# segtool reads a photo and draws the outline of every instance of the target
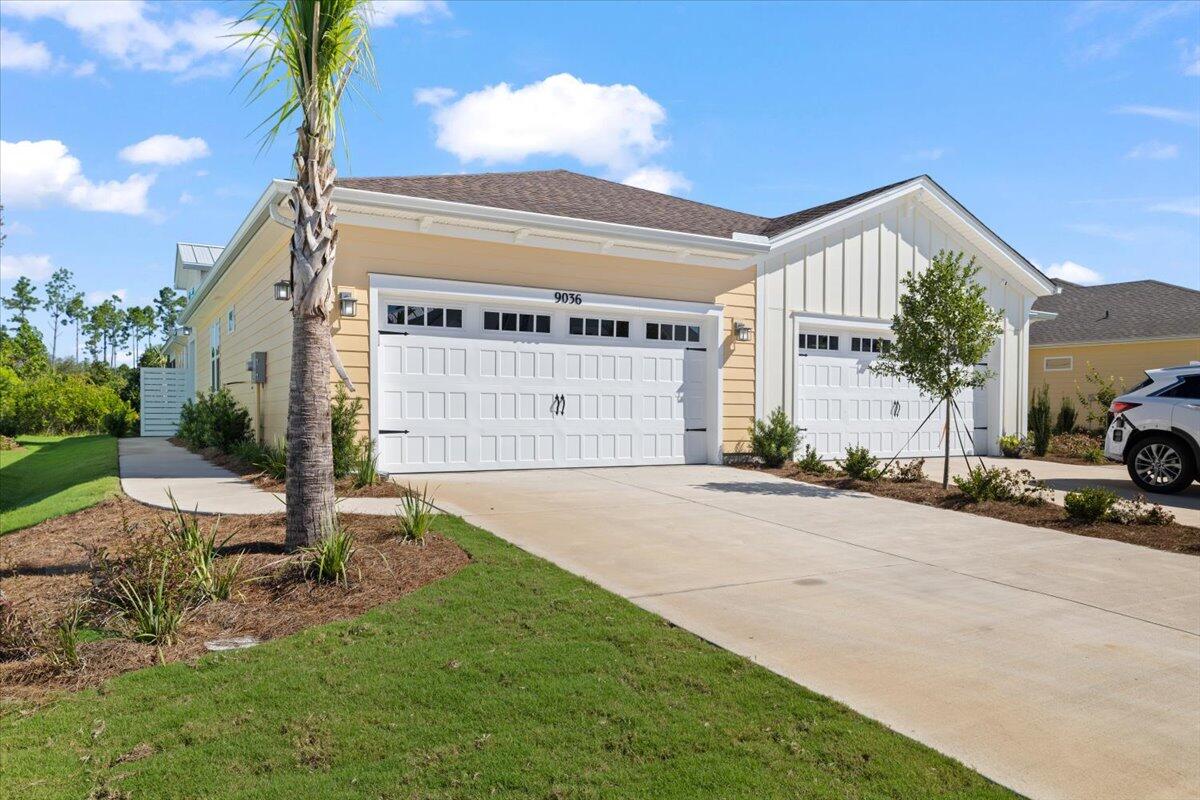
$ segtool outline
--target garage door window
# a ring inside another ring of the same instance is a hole
[[[685,325],[666,323],[646,323],[646,336],[647,340],[694,342],[700,342],[700,325]]]
[[[837,335],[815,334],[809,334],[801,333],[799,336],[799,345],[800,349],[814,350],[837,351],[839,348],[839,338]]]
[[[890,340],[880,338],[858,337],[852,337],[851,342],[851,349],[853,352],[874,353],[886,353],[890,348]]]
[[[388,304],[387,309],[387,322],[391,325],[444,328],[462,328],[462,310],[455,308],[394,304]]]
[[[618,320],[603,318],[570,317],[569,322],[569,333],[573,335],[594,336],[616,338],[629,338],[629,322],[625,320]]]
[[[484,320],[483,329],[489,331],[504,331],[549,334],[551,330],[551,317],[547,314],[539,314],[512,312],[490,311],[484,311]]]

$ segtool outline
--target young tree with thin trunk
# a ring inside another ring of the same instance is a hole
[[[44,288],[46,296],[44,307],[51,318],[52,342],[50,350],[50,362],[53,367],[57,359],[57,339],[60,322],[67,318],[67,307],[75,291],[72,271],[65,268],[58,268],[51,276]]]
[[[289,198],[295,220],[290,249],[293,318],[288,417],[286,498],[287,514],[286,547],[293,549],[318,542],[335,505],[332,462],[329,372],[331,365],[346,379],[332,342],[329,318],[333,302],[333,273],[337,248],[336,210],[332,200],[334,177],[333,151],[343,94],[354,79],[373,76],[373,65],[367,36],[372,5],[364,0],[258,0],[240,22],[254,29],[239,37],[252,47],[245,73],[253,82],[251,97],[256,99],[282,88],[283,101],[267,120],[267,143],[294,120],[299,123],[294,154],[295,183]]]
[[[943,488],[948,488],[952,410],[955,395],[965,389],[983,386],[993,373],[977,367],[1002,331],[1001,312],[991,309],[984,297],[984,287],[973,279],[979,270],[972,259],[964,266],[962,253],[951,253],[943,250],[938,253],[924,272],[907,275],[902,282],[904,291],[899,300],[899,310],[892,322],[894,337],[888,350],[870,366],[872,371],[905,379],[933,400],[945,405],[945,462],[943,472]]]
[[[80,328],[86,321],[88,317],[88,309],[84,300],[83,292],[76,292],[69,300],[65,309],[65,316],[72,322],[75,332],[75,361],[80,362]]]
[[[187,297],[177,292],[171,287],[165,286],[159,290],[158,296],[153,299],[154,314],[163,337],[164,344],[172,337],[177,324],[178,316],[187,304]]]
[[[13,318],[20,323],[28,323],[28,314],[39,307],[40,303],[35,293],[33,282],[27,276],[22,276],[13,284],[8,297],[2,299],[3,307],[14,312]]]

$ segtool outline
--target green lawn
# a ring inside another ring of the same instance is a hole
[[[83,509],[118,491],[117,440],[108,435],[71,437],[22,437],[18,439],[23,449],[0,452],[0,534],[29,526],[47,519]]]
[[[458,541],[476,560],[460,573],[351,622],[328,625],[246,651],[127,674],[96,690],[66,697],[29,715],[9,706],[0,717],[0,758],[10,796],[25,798],[80,798],[97,789],[122,790],[131,798],[660,798],[1009,798],[1013,795],[946,757],[674,627],[629,603],[455,518],[440,518],[438,528]]]

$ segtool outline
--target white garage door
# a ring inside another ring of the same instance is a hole
[[[708,356],[704,315],[618,312],[572,305],[566,308],[514,304],[510,301],[453,302],[413,294],[379,294],[376,409],[381,470],[391,473],[464,470],[698,463],[707,461]]]
[[[935,404],[902,379],[875,374],[867,368],[888,345],[888,337],[879,334],[863,335],[809,328],[800,330],[797,340],[797,361],[794,373],[794,422],[802,431],[803,443],[810,444],[825,458],[843,457],[848,446],[866,446],[877,456],[890,457],[899,452],[904,456],[935,456],[943,453],[944,409],[940,409],[921,426]],[[956,400],[972,436],[962,433],[962,443],[968,453],[973,452],[971,441],[986,442],[985,392],[963,392]],[[962,452],[957,434],[952,430],[951,449],[954,454]]]

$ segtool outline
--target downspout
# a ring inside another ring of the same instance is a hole
[[[355,386],[345,369],[331,334],[330,345],[330,360],[333,367],[346,387],[352,393],[356,392]],[[295,230],[295,223],[282,215],[277,202],[271,202],[267,204],[268,215],[271,220],[291,231]]]

